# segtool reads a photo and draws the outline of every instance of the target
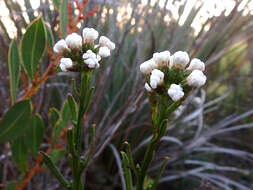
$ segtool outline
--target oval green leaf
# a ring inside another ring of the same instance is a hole
[[[21,50],[23,65],[26,72],[31,79],[33,79],[39,62],[44,52],[45,48],[47,35],[44,23],[41,17],[32,22],[28,27],[25,34],[24,35],[21,42]]]
[[[38,114],[37,114],[33,116],[31,120],[31,125],[27,131],[26,132],[25,137],[25,141],[26,145],[31,152],[34,157],[35,157],[38,155],[38,151],[41,143],[43,139],[44,124],[42,119],[40,115]]]
[[[24,137],[18,137],[11,145],[11,147],[12,157],[19,170],[23,173],[25,173],[27,168],[27,162],[28,154],[26,146],[25,147]]]
[[[17,103],[12,107],[10,109],[3,117],[3,119],[1,123],[0,124],[0,142],[2,142],[11,141],[24,134],[24,133],[28,126],[29,128],[30,123],[31,109],[31,105],[29,100],[25,100]]]
[[[16,40],[13,40],[10,45],[10,46],[8,54],[8,65],[10,80],[10,90],[11,100],[12,104],[14,104],[16,100],[17,91],[20,75],[20,57],[17,42]]]

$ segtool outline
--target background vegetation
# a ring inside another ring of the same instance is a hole
[[[200,16],[207,5],[201,1],[195,0],[182,1],[178,0],[152,1],[131,0],[127,1],[103,0],[77,1],[40,0],[40,6],[36,9],[32,8],[29,0],[25,0],[23,5],[21,1],[5,0],[1,4],[9,10],[8,17],[15,29],[15,37],[19,43],[22,35],[30,22],[41,15],[52,31],[53,38],[56,42],[66,32],[80,31],[84,27],[93,27],[116,43],[116,49],[112,57],[103,64],[102,68],[97,71],[93,79],[93,83],[96,87],[90,111],[85,120],[86,129],[84,141],[88,141],[88,126],[96,123],[96,140],[91,162],[85,174],[86,180],[86,189],[97,190],[101,189],[105,190],[122,189],[120,170],[120,159],[118,150],[122,149],[124,141],[129,141],[132,146],[134,157],[139,162],[143,157],[143,149],[151,137],[151,121],[147,98],[143,87],[144,82],[139,71],[139,64],[151,57],[154,52],[168,49],[173,53],[179,50],[187,50],[192,57],[197,57],[205,61],[207,68],[208,84],[202,89],[198,89],[185,101],[183,109],[174,115],[168,129],[167,136],[163,138],[158,150],[158,155],[152,165],[147,183],[154,177],[159,170],[162,158],[166,155],[170,158],[158,189],[206,189],[231,189],[248,190],[253,189],[252,177],[253,167],[253,130],[253,56],[252,52],[253,42],[253,28],[252,1],[235,0],[231,10],[224,10],[215,16],[210,15],[205,21]],[[72,92],[72,81],[78,79],[78,74],[72,73],[47,73],[46,78],[39,85],[38,91],[30,92],[36,85],[29,81],[25,73],[21,69],[21,79],[18,85],[17,101],[27,96],[32,98],[36,113],[41,114],[45,124],[45,134],[40,148],[51,153],[60,169],[66,177],[70,176],[70,170],[66,166],[67,159],[59,160],[65,156],[64,149],[65,143],[64,130],[67,126],[62,129],[61,137],[52,142],[51,133],[55,126],[51,116],[56,112],[62,121],[68,121],[68,111],[62,105],[66,98],[68,93]],[[21,161],[27,163],[24,172],[20,172],[19,163],[13,161],[9,143],[2,143],[0,153],[0,176],[2,188],[17,189],[60,189],[59,185],[49,172],[45,170],[39,156],[28,156]],[[11,106],[8,66],[8,51],[12,36],[2,16],[0,22],[0,118]],[[52,53],[53,40],[48,45],[40,64],[39,81],[49,69],[59,61]],[[162,4],[171,4],[175,6],[171,11]],[[64,1],[68,6],[63,7]],[[67,27],[64,31],[64,23]]]

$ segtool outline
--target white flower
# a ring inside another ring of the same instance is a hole
[[[171,98],[173,101],[177,101],[181,99],[184,95],[184,94],[183,90],[181,86],[176,84],[171,84],[170,88],[168,90],[168,94]]]
[[[147,82],[146,84],[145,82],[145,89],[149,92],[153,91],[152,90],[152,89]]]
[[[115,43],[114,43],[108,38],[104,36],[101,36],[99,40],[99,45],[101,46],[105,46],[109,48],[110,50],[114,50],[115,48]]]
[[[172,57],[171,55],[171,62],[170,67],[174,67],[180,69],[184,69],[187,65],[188,64],[190,59],[188,54],[187,52],[179,51],[175,53],[174,53]]]
[[[81,48],[82,44],[82,37],[76,33],[73,33],[71,34],[66,37],[66,42],[67,46],[71,49],[77,49]]]
[[[68,50],[68,47],[65,40],[63,39],[59,41],[55,44],[53,49],[55,53],[63,53]]]
[[[151,74],[150,79],[150,86],[154,89],[156,89],[158,85],[159,85],[163,84],[164,77],[164,73],[161,71],[157,69],[154,69]]]
[[[200,87],[204,85],[206,81],[206,77],[202,71],[198,70],[193,70],[189,76],[187,78],[187,83],[189,86]]]
[[[112,54],[110,54],[110,49],[108,47],[104,46],[105,47],[100,47],[99,50],[98,54],[102,57],[108,57]]]
[[[204,61],[203,63],[200,59],[194,58],[190,63],[190,64],[187,69],[189,71],[197,70],[204,71],[205,70],[205,66]]]
[[[83,31],[83,36],[85,43],[92,43],[97,39],[99,34],[95,29],[91,28],[84,28]]]
[[[158,52],[153,54],[153,59],[159,67],[168,67],[168,63],[170,59],[170,52],[168,51],[164,51],[162,52]]]
[[[153,69],[156,69],[157,67],[157,65],[153,59],[149,59],[151,60],[148,60],[144,62],[140,65],[140,70],[142,74],[147,75],[151,73]]]
[[[89,58],[85,60],[84,59],[85,64],[90,68],[99,68],[100,66],[97,59]]]
[[[72,67],[73,66],[73,62],[72,61],[70,58],[61,58],[60,61],[60,67],[62,71],[67,72],[68,70],[67,69]]]
[[[101,60],[101,57],[90,50],[87,51],[87,52],[83,54],[84,63],[90,68],[99,68],[100,66],[98,62]]]

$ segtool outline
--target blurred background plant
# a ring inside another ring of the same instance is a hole
[[[61,0],[37,0],[1,0],[0,4],[2,8],[0,15],[0,63],[0,118],[8,110],[11,104],[8,69],[8,50],[11,39],[16,38],[19,43],[29,23],[41,15],[52,31],[52,40],[51,45],[66,33],[76,32],[85,27],[93,27],[114,41],[117,47],[112,56],[103,66],[92,81],[96,88],[90,113],[85,117],[85,126],[96,123],[96,137],[93,158],[85,174],[86,178],[86,189],[99,190],[124,189],[124,183],[119,152],[123,147],[123,142],[127,140],[132,146],[134,159],[138,162],[142,160],[144,147],[150,139],[152,127],[147,98],[143,87],[144,82],[139,71],[139,64],[151,57],[154,52],[167,49],[173,53],[179,50],[187,50],[192,57],[198,57],[206,62],[208,83],[203,89],[197,89],[193,94],[175,114],[166,135],[163,139],[146,180],[146,184],[151,183],[159,170],[162,159],[166,156],[170,158],[166,166],[165,172],[157,189],[224,189],[228,190],[233,189],[248,190],[253,189],[252,177],[253,165],[253,146],[252,142],[253,132],[253,59],[253,2],[249,0],[125,0],[118,1],[114,0]],[[52,107],[61,110],[59,116],[65,121],[66,112],[62,104],[66,98],[68,93],[72,91],[70,78],[77,79],[78,75],[70,72],[51,74],[39,85],[38,91],[29,94],[35,106],[35,112],[42,115],[45,125],[45,132],[41,149],[46,150],[50,149],[57,164],[66,177],[70,176],[70,171],[66,165],[67,160],[59,161],[65,154],[61,149],[65,142],[63,133],[58,145],[52,146],[51,132],[53,128],[52,119],[48,113],[52,115],[56,112]],[[23,161],[28,163],[26,174],[21,174],[12,161],[9,143],[1,144],[0,169],[1,187],[12,189],[34,189],[61,189],[55,180],[37,158],[29,156]],[[21,70],[21,80],[18,87],[17,100],[22,99],[33,85],[27,78],[23,70]],[[52,62],[57,63],[57,58],[52,55],[49,44],[43,58],[40,62],[40,73],[44,72]],[[83,140],[88,142],[88,130],[83,131],[87,137]],[[69,26],[64,31],[63,25]]]

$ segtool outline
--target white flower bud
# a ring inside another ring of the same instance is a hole
[[[98,54],[102,57],[108,57],[112,54],[110,54],[110,49],[108,47],[104,46],[105,47],[100,47],[99,50]]]
[[[189,86],[200,87],[204,85],[206,81],[206,77],[202,71],[198,70],[193,70],[189,76],[187,78],[187,83]]]
[[[90,68],[98,68],[99,67],[99,63],[98,63],[97,59],[90,58],[85,60],[84,59],[85,64]]]
[[[203,63],[200,59],[194,58],[190,63],[190,64],[187,69],[189,71],[197,70],[204,71],[205,70],[205,66],[204,61]]]
[[[153,59],[156,63],[158,66],[159,67],[168,67],[168,63],[170,59],[170,52],[168,51],[164,51],[162,52],[158,52],[153,54]]]
[[[83,38],[85,43],[92,43],[97,39],[99,34],[95,29],[91,28],[84,28],[83,31]]]
[[[68,70],[67,69],[72,67],[73,66],[73,62],[72,61],[70,58],[61,58],[60,61],[60,67],[62,71],[67,72]]]
[[[84,63],[90,68],[99,68],[100,66],[98,62],[101,60],[101,57],[90,50],[87,51],[87,52],[83,54]]]
[[[63,53],[68,50],[68,47],[65,40],[63,39],[61,40],[60,40],[55,44],[53,49],[55,53]]]
[[[71,49],[77,49],[81,48],[82,44],[82,37],[76,33],[71,33],[73,34],[68,35],[65,40],[66,40],[66,42],[67,46]]]
[[[156,69],[157,67],[157,66],[153,59],[149,59],[151,60],[148,60],[144,62],[140,65],[140,71],[143,73],[141,74],[147,75],[151,73],[153,69]]]
[[[164,73],[161,71],[157,69],[154,69],[151,74],[150,79],[150,86],[154,89],[156,89],[158,85],[162,85],[163,83],[164,77]]]
[[[180,69],[184,69],[187,65],[188,64],[190,59],[188,54],[187,52],[179,51],[175,53],[174,53],[172,57],[171,55],[171,62],[170,67],[174,67]]]
[[[115,48],[115,43],[114,43],[108,38],[104,36],[101,36],[99,40],[99,45],[101,46],[105,46],[109,48],[110,50],[114,50]]]
[[[184,94],[183,90],[181,86],[176,84],[171,84],[170,88],[168,90],[168,94],[171,98],[173,101],[177,101],[181,99],[184,95]]]
[[[148,83],[145,83],[145,89],[149,92],[153,91],[152,90]]]

